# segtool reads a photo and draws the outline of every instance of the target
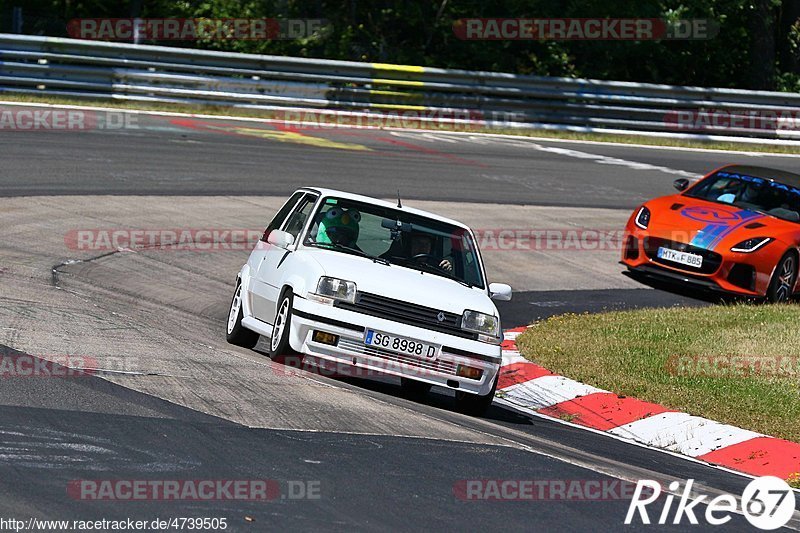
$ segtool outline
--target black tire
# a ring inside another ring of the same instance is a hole
[[[499,377],[499,373],[495,379],[491,391],[485,395],[480,395],[472,394],[461,391],[456,391],[455,396],[456,410],[462,413],[478,417],[483,416],[492,404],[495,394]]]
[[[797,280],[798,264],[798,260],[797,255],[792,251],[788,251],[780,260],[777,264],[768,288],[766,294],[767,300],[771,303],[781,303],[786,302],[791,298],[794,287]]]
[[[416,401],[420,401],[424,399],[432,388],[431,384],[426,383],[414,380],[409,378],[401,377],[401,384],[402,394],[405,398]]]
[[[259,334],[242,326],[243,313],[241,303],[241,294],[242,290],[241,281],[237,280],[236,286],[229,310],[228,320],[226,326],[226,342],[239,346],[251,349],[258,343],[260,336]]]
[[[278,361],[283,360],[288,355],[295,354],[289,343],[292,311],[293,295],[292,290],[287,288],[282,294],[278,301],[272,334],[270,338],[269,347],[269,355],[271,359]]]

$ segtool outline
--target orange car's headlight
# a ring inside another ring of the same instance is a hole
[[[773,240],[772,238],[768,237],[756,237],[748,239],[737,244],[731,248],[731,252],[751,253],[761,248]]]
[[[646,207],[642,206],[639,210],[634,220],[636,226],[642,229],[647,229],[651,218],[651,214],[650,210]]]

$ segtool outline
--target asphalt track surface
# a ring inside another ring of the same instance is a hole
[[[6,207],[1,214],[0,343],[6,355],[77,353],[126,359],[128,373],[111,372],[77,378],[0,380],[4,408],[0,420],[0,516],[24,519],[166,518],[179,516],[228,517],[230,531],[259,531],[269,528],[342,530],[505,529],[607,530],[621,526],[629,501],[464,501],[453,491],[460,479],[612,480],[617,479],[693,480],[710,490],[740,494],[747,478],[550,420],[529,418],[495,407],[483,421],[455,414],[448,391],[437,391],[422,403],[402,399],[396,381],[304,375],[289,380],[260,352],[231,348],[221,339],[232,277],[247,254],[85,254],[63,249],[64,228],[122,224],[152,227],[178,220],[185,225],[232,226],[247,202],[268,213],[280,198],[301,185],[318,184],[389,198],[399,188],[404,198],[458,206],[486,204],[489,211],[518,206],[548,206],[609,208],[615,221],[647,198],[668,193],[674,177],[700,174],[727,162],[755,163],[793,170],[798,159],[524,140],[487,140],[478,136],[356,130],[303,130],[229,121],[139,117],[136,129],[78,132],[0,132],[0,200]],[[281,497],[269,502],[79,501],[65,494],[68,482],[77,479],[265,479],[282,482]],[[622,281],[568,290],[531,282],[501,309],[506,328],[558,313],[663,305],[698,305],[695,301]],[[292,480],[319,483],[321,498],[292,500],[282,488]],[[523,265],[508,273],[535,279],[552,273],[526,272]],[[736,515],[726,528],[749,531],[748,523]]]
[[[137,115],[132,128],[118,130],[3,132],[0,140],[3,168],[0,185],[3,195],[103,194],[122,195],[287,195],[301,185],[323,185],[380,197],[394,196],[398,188],[404,198],[461,202],[486,202],[506,204],[608,207],[629,209],[650,197],[670,192],[670,183],[677,177],[702,174],[722,164],[740,162],[757,163],[789,170],[797,167],[797,158],[709,153],[526,140],[490,138],[477,135],[458,135],[284,126],[279,128],[227,120],[172,118]]]

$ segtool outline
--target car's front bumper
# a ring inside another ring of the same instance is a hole
[[[621,262],[628,270],[625,274],[641,282],[651,281],[705,292],[755,298],[764,296],[771,274],[762,270],[765,259],[759,255],[717,253],[717,264],[710,272],[698,272],[688,267],[657,260],[645,249],[644,240],[653,236],[648,230],[632,229],[629,226],[623,236],[623,246]],[[767,258],[765,262],[770,263],[771,258]]]
[[[701,279],[677,272],[670,271],[662,269],[656,266],[644,265],[636,267],[632,267],[621,261],[620,263],[628,268],[623,274],[637,281],[646,283],[648,281],[670,285],[674,285],[682,287],[690,287],[697,290],[708,292],[740,295],[740,293],[725,290],[712,280],[708,279]]]
[[[499,370],[502,356],[500,346],[447,334],[331,306],[294,296],[290,343],[293,349],[310,356],[334,363],[338,366],[358,370],[354,375],[390,375],[410,378],[415,380],[456,390],[484,395],[489,393]],[[419,341],[440,347],[434,357],[414,356],[364,344],[365,332],[369,329]],[[336,346],[315,342],[312,337],[315,330],[338,335]],[[459,365],[480,369],[483,373],[478,380],[459,376],[457,372]]]

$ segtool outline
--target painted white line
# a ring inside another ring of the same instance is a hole
[[[433,130],[407,128],[402,128],[396,132],[397,136],[419,139],[418,133],[431,132],[444,135],[459,136],[465,141],[480,144],[490,144],[489,139],[504,141],[500,144],[510,146],[527,147],[532,142],[546,142],[595,146],[622,147],[631,147],[639,149],[645,149],[741,155],[752,157],[777,157],[800,158],[800,154],[792,154],[773,152],[758,152],[743,150],[731,150],[708,148],[653,145],[634,143],[555,138],[538,136],[474,132]],[[744,144],[774,145],[800,147],[800,141],[784,141],[768,139],[708,136],[699,136],[706,140],[716,142],[726,142]],[[642,132],[609,131],[602,131],[608,133],[647,136]],[[398,128],[383,128],[390,131]],[[684,140],[694,140],[688,137]],[[600,129],[594,132],[601,133]]]
[[[547,375],[526,382],[513,385],[503,390],[503,398],[518,405],[534,410],[552,406],[562,402],[572,400],[578,397],[600,392],[608,392],[601,389],[572,380],[563,376]]]
[[[580,159],[594,160],[598,164],[621,166],[636,170],[647,170],[663,172],[672,175],[676,175],[691,178],[703,177],[695,173],[685,171],[671,168],[606,156],[557,147],[552,147],[537,145],[536,148],[541,151],[553,153]]]
[[[493,137],[483,135],[479,133],[473,133],[468,136],[462,138],[461,140],[480,145],[488,145],[493,144],[496,139],[492,138]]]
[[[421,136],[430,140],[444,142],[454,144],[458,142],[458,141],[451,139],[446,138],[446,137],[434,134],[429,133],[425,133]],[[391,132],[394,133],[396,132]]]
[[[738,428],[708,419],[679,412],[667,412],[632,422],[607,431],[623,437],[631,438],[642,443],[676,452],[688,456],[697,457],[718,449],[764,435],[755,432]]]
[[[631,147],[642,149],[683,151],[705,153],[735,154],[753,157],[771,157],[800,158],[800,154],[791,154],[767,152],[755,152],[743,150],[728,150],[651,145],[632,143],[552,138],[546,137],[492,133],[484,133],[422,129],[349,125],[338,129],[374,129],[390,131],[402,131],[457,136],[479,136],[499,139],[520,140],[528,140],[544,142],[619,147]],[[195,113],[137,110],[98,106],[91,106],[8,101],[0,101],[0,105],[14,106],[118,112],[143,115],[173,117],[182,117],[238,121],[260,123],[279,123],[302,125],[319,125],[319,122],[291,121],[229,115],[214,115]],[[700,135],[701,140],[747,144],[800,146],[800,142],[770,139],[728,137]],[[595,129],[590,129],[586,132],[621,134],[647,136],[642,132],[634,131]],[[276,107],[275,110],[310,112],[321,110]],[[693,138],[676,135],[662,136],[662,138],[677,138],[691,140]],[[320,129],[337,129],[337,127],[321,127]]]
[[[590,161],[600,164],[626,167],[635,170],[663,172],[672,176],[686,177],[692,179],[698,179],[703,176],[695,173],[677,169],[602,155],[585,152],[567,148],[547,146],[530,141],[519,143],[513,143],[514,146],[531,149],[547,153],[551,153],[568,157]],[[460,139],[483,145],[494,144],[505,145],[513,145],[510,143],[502,142],[498,143],[492,137],[481,137],[473,135]],[[391,132],[391,135],[420,141],[431,142],[431,138],[425,138],[426,134],[421,135],[415,132]]]

